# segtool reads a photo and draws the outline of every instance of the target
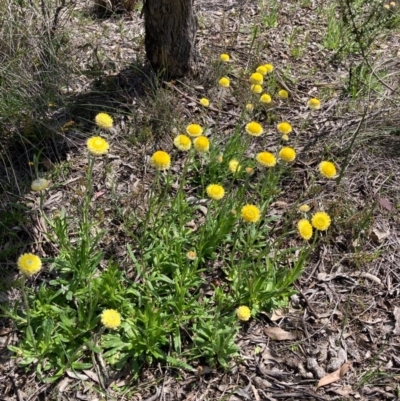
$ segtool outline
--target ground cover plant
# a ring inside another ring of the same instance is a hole
[[[2,388],[6,397],[66,397],[99,394],[116,399],[153,396],[157,399],[246,399],[279,398],[325,399],[330,393],[340,397],[394,398],[398,391],[398,359],[393,355],[398,346],[399,307],[396,303],[398,282],[396,269],[399,185],[396,174],[388,173],[398,161],[398,116],[393,108],[399,97],[393,58],[384,59],[379,47],[388,43],[398,52],[398,11],[396,3],[349,1],[339,3],[308,2],[259,2],[249,8],[225,9],[222,16],[208,2],[199,9],[200,59],[191,76],[179,82],[161,82],[143,66],[143,41],[122,13],[101,21],[91,8],[70,3],[44,11],[31,4],[12,4],[21,13],[33,12],[42,23],[49,17],[57,26],[43,45],[46,50],[57,44],[46,70],[51,76],[53,67],[60,71],[57,77],[38,76],[38,85],[31,88],[23,74],[12,74],[11,64],[5,63],[3,88],[14,89],[19,78],[25,83],[9,97],[1,95],[4,179],[2,252],[9,273],[0,288],[4,346],[1,354],[6,382]],[[43,69],[42,59],[33,57],[21,70],[29,76]],[[9,24],[27,39],[32,28],[7,20]],[[1,57],[12,61],[13,49],[9,41]],[[370,160],[385,156],[385,170]],[[129,16],[138,24],[140,4]],[[214,43],[213,36],[223,36],[225,44]],[[132,63],[132,45],[140,49]],[[21,55],[28,49],[20,42]],[[386,151],[388,138],[393,152]],[[20,99],[11,106],[7,99]],[[306,18],[312,28],[304,28]]]

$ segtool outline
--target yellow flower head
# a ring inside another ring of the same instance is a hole
[[[167,152],[163,151],[156,151],[152,156],[150,160],[151,165],[160,171],[167,170],[170,168],[171,162],[170,156]]]
[[[254,168],[250,167],[246,167],[246,168],[245,170],[248,175],[252,175],[254,172]]]
[[[262,86],[258,84],[255,84],[251,85],[251,91],[256,94],[258,94],[262,93]]]
[[[277,129],[281,134],[286,135],[290,134],[292,131],[292,126],[287,122],[282,122],[278,124],[277,125]]]
[[[251,315],[251,310],[246,306],[239,306],[236,311],[236,314],[239,320],[243,321],[247,321],[250,319]]]
[[[199,101],[200,104],[205,107],[208,107],[210,103],[209,99],[205,98],[201,98]]]
[[[310,206],[308,204],[304,204],[300,206],[298,210],[301,212],[302,212],[306,213],[310,211]]]
[[[253,84],[262,85],[263,83],[263,75],[261,73],[257,72],[251,74],[250,78],[250,82]]]
[[[191,124],[187,126],[186,131],[189,135],[189,136],[196,137],[200,136],[203,132],[203,130],[201,126],[197,124]]]
[[[202,136],[195,138],[193,144],[194,144],[194,148],[199,152],[206,152],[209,150],[210,144],[210,143],[207,137],[203,136]]]
[[[286,142],[289,141],[289,136],[285,134],[283,135],[282,135],[281,139]]]
[[[222,163],[223,161],[223,155],[221,152],[217,157],[217,161],[218,163]]]
[[[207,194],[211,199],[215,200],[219,200],[223,198],[225,194],[225,192],[224,188],[220,185],[215,184],[211,184],[207,186],[206,190]]]
[[[113,127],[113,120],[111,116],[106,113],[98,113],[95,117],[95,121],[98,127],[105,129],[109,129]]]
[[[247,104],[246,105],[246,109],[248,112],[252,112],[254,109],[254,108],[253,104],[249,103]]]
[[[335,165],[331,162],[327,161],[322,161],[319,165],[319,170],[321,174],[325,177],[329,179],[334,178],[336,175],[337,174]]]
[[[100,137],[92,137],[87,140],[87,147],[90,153],[96,156],[98,156],[103,155],[107,153],[109,149],[109,145],[107,141],[104,139]]]
[[[251,223],[255,223],[260,220],[261,213],[258,207],[254,205],[246,205],[242,207],[241,212],[241,216],[246,222]]]
[[[31,190],[34,191],[41,191],[49,187],[50,181],[46,179],[42,178],[38,178],[31,183]]]
[[[41,270],[42,264],[41,259],[37,256],[31,253],[27,253],[20,256],[17,261],[17,265],[19,269],[23,274],[27,276],[31,276],[37,273]]]
[[[299,235],[305,240],[309,240],[312,236],[313,232],[313,228],[309,221],[306,219],[302,219],[298,222],[297,226]]]
[[[101,317],[101,322],[106,328],[111,329],[115,329],[119,327],[121,323],[121,315],[115,310],[111,309],[107,309],[102,312]]]
[[[283,89],[279,90],[278,95],[278,96],[283,99],[287,99],[289,97],[289,93],[286,90]]]
[[[229,78],[225,77],[222,77],[219,81],[219,85],[222,87],[226,88],[230,86],[230,82]]]
[[[260,100],[262,103],[266,103],[267,104],[271,103],[272,99],[272,98],[269,94],[265,93],[261,95]]]
[[[310,109],[315,110],[319,110],[321,108],[321,104],[319,99],[315,98],[312,98],[308,100],[307,105]]]
[[[396,3],[393,1],[391,2],[390,3],[391,8],[392,7],[396,7]]]
[[[331,221],[330,217],[327,213],[323,212],[318,212],[313,215],[311,220],[312,226],[316,229],[320,231],[324,231],[328,229],[331,223]]]
[[[176,147],[177,148],[182,151],[186,151],[190,150],[191,146],[191,139],[187,136],[182,134],[177,136],[174,139],[174,144]]]
[[[276,164],[276,159],[274,155],[272,153],[268,152],[261,152],[256,155],[256,159],[259,164],[260,165],[264,167],[274,167]]]
[[[224,62],[228,62],[230,60],[230,56],[228,54],[224,53],[220,55],[220,60]]]
[[[263,129],[261,125],[258,123],[253,121],[253,122],[248,123],[245,128],[247,133],[250,135],[258,137],[259,136],[263,133]]]
[[[389,9],[390,9],[390,5],[388,4],[384,4],[384,8]]]
[[[233,173],[239,172],[241,169],[242,168],[238,160],[234,159],[233,159],[229,161],[229,170]]]
[[[281,159],[287,162],[292,162],[296,157],[296,153],[294,149],[289,147],[285,147],[280,150],[279,155],[280,159]]]
[[[197,253],[194,251],[189,251],[186,253],[186,257],[190,260],[195,260],[197,256]]]
[[[267,72],[268,73],[272,73],[273,69],[274,71],[274,66],[271,64],[265,64],[264,67],[266,68]]]
[[[265,66],[261,65],[262,66],[257,67],[256,72],[260,73],[261,75],[265,76],[268,72]]]

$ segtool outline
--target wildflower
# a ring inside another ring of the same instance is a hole
[[[251,85],[251,91],[256,94],[260,94],[262,91],[262,86],[258,84],[253,84],[255,85]]]
[[[186,131],[189,135],[189,136],[196,137],[200,136],[203,132],[203,130],[201,126],[197,124],[191,124],[187,126]]]
[[[294,159],[295,161],[296,154],[295,150],[293,148],[287,147],[285,147],[281,149],[279,153],[279,157],[283,160],[287,162],[292,162]]]
[[[272,73],[273,69],[274,71],[274,66],[271,64],[265,64],[264,67],[266,68],[267,72],[268,73]]]
[[[297,226],[299,235],[305,240],[309,240],[312,236],[313,232],[313,228],[309,221],[306,219],[302,219],[298,222]]]
[[[230,60],[230,56],[228,54],[224,53],[220,55],[220,60],[224,62],[228,62]]]
[[[292,126],[287,122],[285,121],[278,124],[277,125],[277,130],[282,134],[287,135],[291,133],[292,131]]]
[[[201,98],[199,101],[200,104],[205,107],[208,107],[210,103],[209,99],[205,98]]]
[[[319,165],[319,170],[322,175],[328,179],[333,178],[336,176],[336,169],[335,165],[331,162],[327,161],[322,161]]]
[[[196,252],[194,251],[188,251],[186,254],[187,259],[191,260],[195,260],[197,256]]]
[[[238,161],[239,160],[233,159],[229,162],[228,167],[229,165],[229,170],[233,173],[239,172],[241,170],[241,166]]]
[[[223,198],[225,194],[225,192],[224,188],[220,185],[215,184],[211,184],[207,186],[206,190],[207,194],[211,199],[215,200],[219,200]]]
[[[20,256],[17,261],[17,265],[19,269],[23,274],[27,276],[31,276],[37,273],[41,270],[42,264],[41,259],[37,256],[31,253],[27,253]]]
[[[276,164],[276,159],[274,155],[272,153],[268,152],[261,152],[256,155],[256,159],[259,164],[260,165],[264,167],[274,167]]]
[[[246,110],[250,112],[251,112],[255,109],[254,108],[253,104],[249,103],[247,104],[246,105]]]
[[[98,127],[105,129],[109,129],[113,127],[113,120],[111,116],[106,113],[98,113],[95,117],[95,121]]]
[[[239,320],[243,321],[247,321],[249,320],[251,316],[251,312],[249,308],[246,306],[239,306],[236,311],[236,314]]]
[[[263,75],[261,73],[257,72],[251,74],[250,78],[250,82],[253,84],[262,85],[263,83]]]
[[[174,139],[174,144],[176,147],[177,148],[182,151],[186,151],[190,150],[192,144],[190,138],[187,136],[182,134],[177,136]]]
[[[103,138],[99,137],[92,137],[87,140],[87,147],[90,153],[96,156],[99,156],[107,153],[109,149],[109,145],[107,141]]]
[[[324,231],[328,229],[331,223],[331,221],[330,217],[327,213],[323,212],[316,212],[312,217],[311,222],[313,227],[320,231]]]
[[[321,104],[319,99],[315,98],[312,98],[308,100],[307,105],[310,109],[315,110],[319,110],[321,108]]]
[[[254,223],[260,220],[260,211],[257,206],[253,205],[246,205],[242,207],[241,212],[241,216],[246,222],[250,223]]]
[[[260,100],[262,103],[266,103],[267,104],[271,103],[272,99],[270,95],[266,93],[265,93],[261,95]]]
[[[254,172],[254,168],[250,167],[246,167],[246,168],[245,170],[248,175],[252,175]]]
[[[169,155],[167,152],[163,151],[156,151],[152,156],[150,160],[151,165],[156,168],[156,169],[161,171],[169,169],[171,164],[171,160]]]
[[[256,71],[262,75],[265,76],[268,72],[265,66],[261,65],[262,66],[257,67]]]
[[[46,179],[42,178],[38,178],[31,183],[31,190],[36,191],[41,191],[49,187],[50,181]]]
[[[200,136],[196,138],[195,137],[193,144],[194,144],[194,148],[199,152],[206,152],[209,150],[210,144],[210,143],[207,137],[205,136]]]
[[[253,121],[253,122],[248,123],[245,128],[247,133],[250,135],[258,137],[259,136],[263,133],[263,129],[261,125],[258,123]]]
[[[393,0],[391,3],[390,1],[390,6],[394,8],[395,6],[396,8],[396,4]]]
[[[101,322],[106,328],[111,329],[116,329],[121,323],[121,315],[115,310],[111,309],[107,309],[102,312],[101,317]]]
[[[384,8],[389,9],[390,9],[390,5],[388,4],[384,4]]]
[[[289,93],[286,90],[283,89],[279,90],[278,95],[278,96],[283,99],[287,99],[289,97]]]
[[[304,204],[300,206],[298,210],[301,212],[303,212],[308,213],[306,212],[310,211],[310,206],[308,204]]]
[[[230,86],[230,82],[229,78],[225,77],[222,77],[219,81],[219,85],[222,87],[226,88]]]
[[[282,135],[281,139],[286,142],[289,141],[289,136],[285,134],[283,135]]]
[[[217,161],[218,163],[222,163],[223,161],[223,155],[221,152],[217,157]]]

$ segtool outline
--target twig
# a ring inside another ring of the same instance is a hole
[[[311,305],[307,298],[300,288],[297,286],[295,286],[297,290],[304,300],[306,304],[306,305],[310,312],[316,319],[320,319],[320,317],[315,311]]]

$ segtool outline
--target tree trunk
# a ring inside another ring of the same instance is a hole
[[[197,27],[197,21],[193,11],[193,0],[145,0],[143,8],[145,20],[145,46],[147,58],[155,71],[161,73],[169,78],[176,78],[184,76],[188,72],[194,53],[194,44]]]

